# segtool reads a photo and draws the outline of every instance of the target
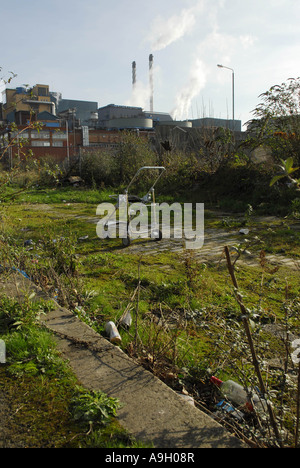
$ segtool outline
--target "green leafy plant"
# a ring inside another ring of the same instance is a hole
[[[28,327],[37,322],[40,316],[50,310],[52,306],[50,302],[46,301],[37,302],[32,302],[35,296],[35,293],[25,294],[24,300],[20,302],[3,295],[0,299],[0,326],[3,333],[10,330],[19,330]]]
[[[116,416],[116,412],[120,405],[118,399],[109,397],[104,393],[100,391],[92,391],[88,392],[84,389],[78,386],[76,393],[71,402],[71,412],[75,421],[76,421],[94,428],[100,427],[110,422],[112,417]]]
[[[296,186],[300,184],[300,181],[292,178],[290,175],[299,170],[299,167],[293,167],[294,162],[292,157],[291,157],[286,160],[281,160],[282,165],[277,166],[280,168],[280,172],[276,175],[273,178],[270,183],[270,186],[272,186],[279,180],[287,177],[291,185],[295,185]]]
[[[7,371],[10,374],[19,377],[26,375],[34,376],[46,374],[58,377],[65,371],[66,365],[61,359],[55,347],[54,342],[50,333],[33,325],[33,326],[13,331],[4,337],[6,345],[8,366]]]
[[[289,79],[280,85],[274,85],[267,91],[258,97],[262,100],[253,111],[254,118],[248,122],[248,125],[251,143],[256,147],[263,145],[269,146],[276,161],[292,157],[297,165],[299,162],[300,121],[299,117],[300,105],[300,96],[299,92],[300,86],[300,77]]]

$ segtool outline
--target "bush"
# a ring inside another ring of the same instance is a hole
[[[101,186],[106,185],[113,185],[118,182],[119,177],[119,173],[118,162],[116,157],[113,152],[107,152],[99,150],[88,150],[90,151],[85,151],[81,157],[80,168],[81,177],[84,179],[86,184],[92,186],[97,185]]]
[[[151,149],[148,141],[144,138],[129,132],[123,134],[122,140],[116,152],[116,159],[118,164],[119,176],[119,184],[128,184],[139,169],[144,166],[157,166],[157,154]],[[147,175],[145,172],[140,180],[147,181]]]
[[[173,152],[169,153],[165,153],[162,157],[162,165],[166,167],[166,172],[159,186],[161,191],[164,193],[169,192],[174,193],[182,191],[183,189],[188,190],[195,184],[199,177],[201,170],[199,161],[194,155],[181,152]]]

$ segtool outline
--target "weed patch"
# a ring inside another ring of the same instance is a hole
[[[168,251],[147,255],[122,250],[119,240],[98,240],[95,234],[95,225],[88,223],[86,218],[95,214],[93,205],[83,202],[68,206],[64,203],[52,205],[14,205],[14,211],[7,206],[3,212],[4,220],[0,234],[1,249],[0,254],[3,276],[13,268],[26,272],[31,279],[62,305],[66,306],[99,333],[105,335],[105,322],[112,320],[118,324],[127,306],[133,318],[131,329],[119,328],[123,349],[177,391],[187,391],[204,412],[215,413],[219,395],[210,383],[211,373],[225,379],[232,378],[246,387],[254,388],[258,385],[243,327],[243,322],[235,288],[232,284],[224,259],[220,258],[218,263],[204,262],[192,254]],[[290,360],[288,335],[299,336],[299,283],[297,271],[269,264],[265,257],[267,252],[288,254],[296,259],[299,254],[299,237],[294,220],[267,220],[263,223],[246,206],[240,218],[232,214],[226,217],[209,212],[207,222],[208,229],[236,231],[246,225],[250,230],[247,247],[257,259],[258,267],[246,266],[240,256],[234,266],[239,282],[239,290],[246,308],[259,360],[263,362],[262,373],[276,412],[276,417],[284,434],[283,441],[286,446],[292,445],[293,425],[296,420],[296,371]],[[41,342],[35,347],[35,335],[29,335],[30,324],[35,323],[36,314],[43,313],[48,305],[30,306],[26,313],[25,303],[22,310],[17,305],[1,313],[0,322],[4,333],[9,333],[8,348],[12,351],[9,374],[24,379],[40,378],[46,368],[51,380],[63,373],[53,357],[47,356],[46,336],[40,335]],[[268,434],[270,426],[262,424],[252,415],[246,414],[242,430],[239,424],[237,432],[241,431],[257,445],[268,446],[276,444]],[[84,397],[79,404],[88,408],[92,400],[101,400],[101,394]],[[269,331],[281,326],[287,333],[279,340]],[[27,348],[26,356],[23,360],[13,352]],[[95,444],[101,438],[94,426],[92,432]],[[224,415],[225,421],[232,423],[230,416]],[[137,287],[140,293],[131,300]],[[84,432],[91,431],[89,421]],[[83,235],[89,237],[82,241],[78,239]],[[262,242],[254,243],[256,235]],[[34,242],[23,245],[29,238]],[[37,347],[40,353],[36,361]],[[89,410],[97,411],[97,405]]]
[[[7,432],[4,437],[9,447],[28,448],[55,448],[106,447],[115,440],[121,448],[140,445],[133,439],[119,426],[115,420],[119,406],[118,400],[109,397],[103,393],[89,391],[80,386],[68,365],[61,357],[51,334],[39,326],[36,320],[38,315],[44,307],[44,303],[32,303],[27,301],[25,306],[2,295],[0,309],[1,337],[6,345],[7,360],[5,364],[0,366],[0,389],[10,410],[5,416]],[[0,401],[0,413],[3,411]]]

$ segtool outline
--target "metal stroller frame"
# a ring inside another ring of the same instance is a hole
[[[124,238],[122,238],[122,243],[124,247],[129,246],[131,242],[130,223],[130,210],[129,208],[131,203],[141,202],[147,206],[152,205],[154,208],[153,212],[154,214],[154,221],[151,225],[150,230],[150,237],[154,237],[156,241],[162,240],[162,234],[159,228],[159,222],[157,222],[157,217],[155,197],[155,190],[154,188],[166,169],[162,166],[143,166],[138,170],[121,196],[122,198],[122,202],[126,203],[127,215],[127,220],[125,228],[127,236]],[[159,173],[149,191],[141,198],[135,195],[129,195],[129,189],[140,174],[143,170],[159,170]],[[119,203],[120,195],[111,195],[110,198],[117,198],[118,201],[115,207],[115,210],[111,217],[119,207]],[[120,229],[120,222],[117,222],[117,224]],[[145,231],[141,231],[141,233],[145,234]],[[149,228],[147,232],[149,235]]]

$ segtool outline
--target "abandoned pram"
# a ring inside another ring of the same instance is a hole
[[[130,245],[132,238],[137,238],[132,234],[131,224],[132,218],[131,205],[138,208],[140,206],[134,204],[139,204],[144,207],[151,206],[151,222],[150,227],[147,223],[147,228],[139,230],[139,237],[144,237],[142,238],[150,237],[158,241],[162,239],[162,235],[157,218],[155,195],[155,190],[154,188],[166,169],[162,166],[142,166],[136,173],[130,182],[123,194],[115,195],[110,195],[110,198],[115,198],[117,201],[114,212],[109,217],[106,223],[107,228],[118,227],[119,231],[119,236],[122,240],[123,247],[126,247]],[[137,180],[142,171],[147,171],[156,172],[154,181],[151,187],[143,197],[140,197],[136,195],[129,194],[129,190]],[[120,210],[121,206],[124,214],[121,220],[117,221],[115,220],[111,221],[117,210]],[[136,214],[135,209],[133,214]]]

